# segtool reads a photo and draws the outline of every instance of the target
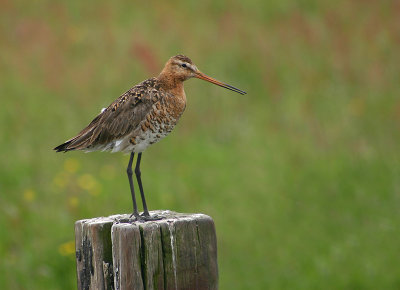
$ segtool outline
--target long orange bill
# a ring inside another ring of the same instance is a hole
[[[195,76],[197,78],[204,80],[222,87],[233,91],[243,95],[247,93],[246,92],[227,84],[219,81],[213,78],[208,76],[201,72],[197,72]]]

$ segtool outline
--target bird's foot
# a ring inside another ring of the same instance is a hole
[[[156,215],[151,215],[147,212],[143,212],[142,214],[134,213],[131,214],[128,220],[128,222],[141,222],[152,221],[161,220],[163,217]]]
[[[149,212],[143,212],[140,216],[140,218],[144,220],[145,221],[152,221],[161,220],[162,218],[162,217],[155,214],[156,215],[150,215]]]
[[[124,220],[124,222],[126,222],[130,223],[135,222],[141,220],[141,217],[138,212],[135,212],[131,214],[128,219]]]

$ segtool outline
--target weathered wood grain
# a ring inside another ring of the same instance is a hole
[[[113,223],[113,219],[99,218],[98,219],[82,220],[75,223],[76,243],[77,272],[78,282],[78,289],[88,290],[89,289],[112,289],[113,282],[112,259],[110,231]]]
[[[167,211],[154,211],[150,214],[161,216],[160,220],[144,222],[133,222],[129,220],[129,215],[119,215],[78,221],[75,226],[76,238],[78,285],[78,289],[218,289],[217,245],[214,222],[211,217],[201,214],[184,214]]]

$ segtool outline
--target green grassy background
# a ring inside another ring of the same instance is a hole
[[[243,96],[198,80],[189,80],[185,86],[189,104],[179,124],[169,137],[147,150],[143,156],[142,175],[150,208],[205,213],[215,218],[218,237],[220,289],[400,289],[400,178],[399,145],[400,135],[400,6],[398,1],[277,1],[139,1],[19,1],[1,0],[0,6],[0,284],[2,289],[75,289],[75,273],[73,224],[77,219],[131,212],[131,202],[125,170],[129,156],[119,154],[75,152],[57,155],[51,149],[78,132],[104,107],[136,83],[157,74],[170,56],[180,53],[188,55],[203,72],[249,92]]]

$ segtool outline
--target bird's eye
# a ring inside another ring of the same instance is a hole
[[[186,68],[188,66],[184,63],[182,63],[181,66],[182,67]]]

